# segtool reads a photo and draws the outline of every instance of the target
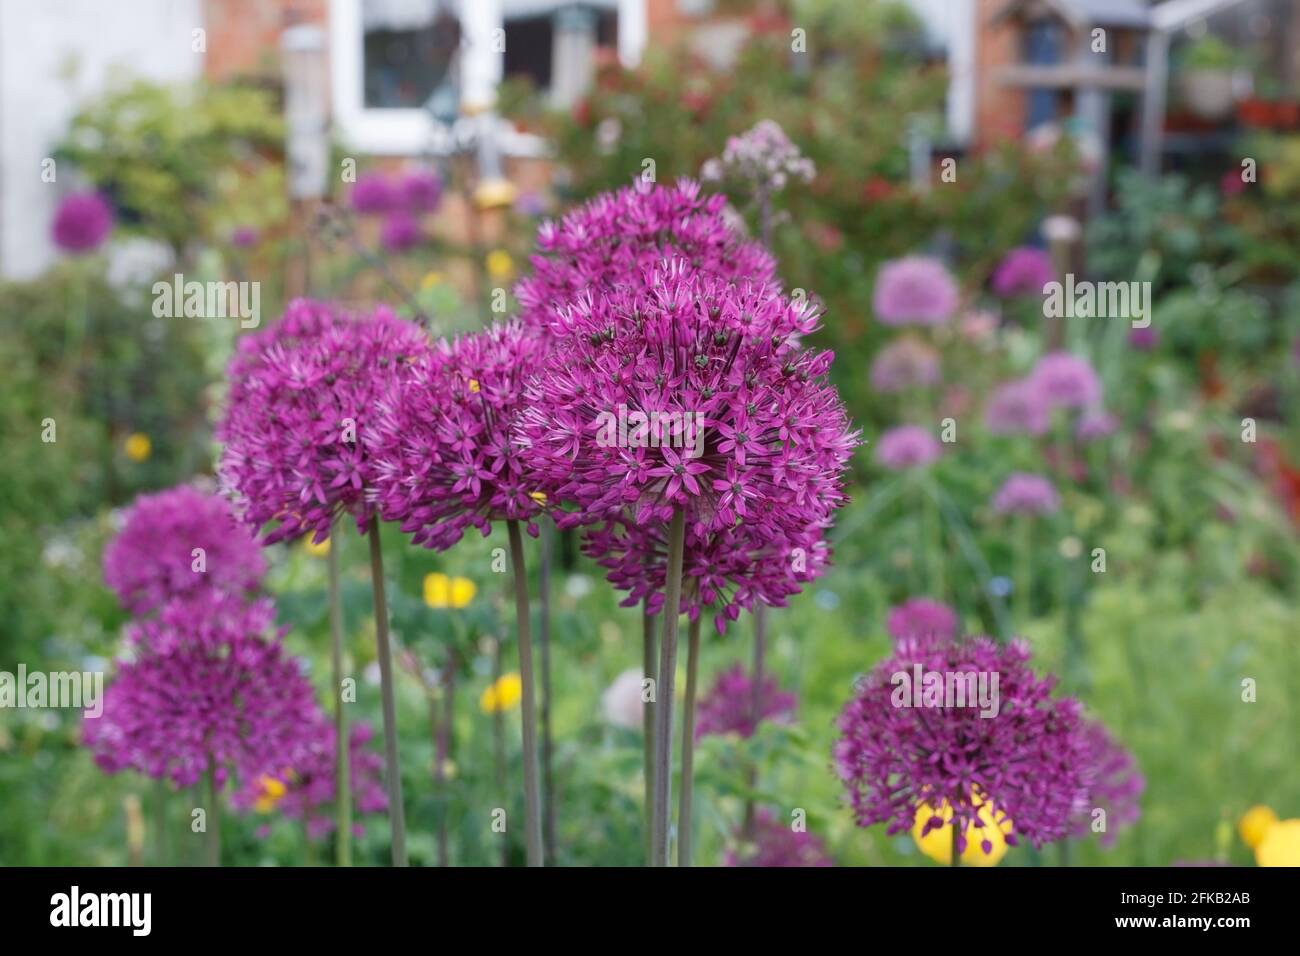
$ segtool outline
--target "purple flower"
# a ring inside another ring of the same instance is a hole
[[[461,539],[467,527],[473,526],[486,536],[495,520],[528,520],[530,534],[538,530],[531,522],[546,499],[525,472],[523,455],[510,441],[510,429],[523,404],[523,382],[543,360],[543,338],[515,323],[496,326],[437,345],[393,378],[375,406],[375,423],[368,433],[367,448],[374,471],[372,497],[387,520],[400,521],[415,543],[443,551]]]
[[[888,633],[897,641],[908,639],[938,639],[949,642],[957,636],[959,622],[956,612],[946,605],[926,598],[912,598],[889,610],[886,626]]]
[[[725,865],[729,867],[831,867],[834,863],[825,850],[823,842],[819,837],[806,831],[797,831],[787,823],[780,820],[766,808],[756,810],[752,835],[738,834],[738,846],[726,852]]]
[[[741,135],[729,137],[721,158],[706,161],[703,172],[704,178],[718,179],[729,175],[749,183],[752,188],[768,194],[781,190],[791,178],[809,182],[815,177],[815,166],[812,160],[803,157],[798,147],[791,142],[779,124],[766,118]]]
[[[739,664],[719,674],[711,690],[704,695],[698,703],[695,736],[697,740],[708,735],[735,734],[746,740],[756,732],[754,682]],[[763,680],[758,702],[759,719],[784,723],[792,720],[797,704],[797,696],[780,690],[774,677],[767,675]]]
[[[1032,372],[1030,377],[1043,399],[1052,407],[1067,408],[1083,408],[1099,404],[1101,397],[1101,383],[1095,371],[1087,360],[1065,352],[1055,352],[1042,357]]]
[[[1033,247],[1017,247],[1008,252],[996,268],[992,280],[993,290],[1002,297],[1033,296],[1042,294],[1044,286],[1055,279],[1055,272],[1050,256],[1043,250]]]
[[[918,338],[911,336],[902,336],[891,343],[877,354],[870,368],[870,382],[877,391],[887,393],[899,392],[912,388],[926,388],[938,384],[941,378],[940,357],[934,349]]]
[[[880,437],[876,451],[876,460],[886,468],[895,471],[929,466],[942,455],[942,444],[921,426],[905,425],[888,430]]]
[[[153,778],[168,778],[178,787],[194,786],[206,771],[214,769],[217,786],[222,788],[231,771],[245,781],[293,765],[309,744],[309,732],[322,718],[299,662],[287,655],[277,637],[267,637],[272,611],[268,601],[245,606],[227,596],[207,593],[166,605],[160,616],[134,627],[129,634],[141,651],[135,661],[120,663],[117,676],[105,692],[101,717],[84,717],[83,737],[101,768],[110,773],[130,768]],[[214,643],[213,613],[221,614],[220,639]]]
[[[260,238],[258,232],[253,228],[246,226],[241,226],[234,229],[231,234],[230,239],[231,245],[236,248],[249,248],[257,244]]]
[[[398,208],[400,197],[393,185],[386,177],[379,173],[365,173],[358,177],[350,193],[350,204],[355,211],[364,215],[385,214]]]
[[[1140,351],[1151,351],[1158,345],[1159,335],[1157,330],[1152,324],[1145,327],[1133,328],[1129,331],[1128,340],[1130,346]]]
[[[122,531],[109,542],[104,553],[104,581],[118,596],[124,608],[135,614],[143,614],[176,597],[185,596],[209,588],[241,595],[258,587],[266,566],[260,548],[243,524],[238,522],[226,500],[185,485],[138,498],[127,512]]]
[[[834,759],[860,827],[886,822],[890,835],[912,829],[921,804],[954,808],[960,853],[965,849],[965,831],[977,822],[980,805],[990,803],[999,821],[1010,820],[1009,845],[1025,839],[1037,847],[1068,835],[1089,790],[1089,766],[1080,735],[1080,706],[1071,698],[1053,698],[1054,678],[1039,678],[1029,666],[1029,648],[1018,639],[1003,646],[983,636],[962,641],[908,641],[857,683],[857,691],[837,719],[841,736],[834,748]],[[996,715],[978,706],[948,706],[941,695],[937,706],[908,687],[918,670],[923,675],[976,674],[991,683],[996,674]],[[935,814],[925,824],[926,833],[945,824]]]
[[[91,252],[100,246],[108,236],[114,225],[113,209],[107,199],[97,192],[70,193],[63,198],[56,212],[52,228],[52,237],[57,246],[66,252],[80,254]]]
[[[1051,425],[1050,408],[1040,391],[1037,383],[1031,378],[1011,381],[998,386],[991,396],[985,412],[985,424],[993,434],[1024,434],[1040,436],[1047,432]]]
[[[1083,837],[1093,832],[1094,812],[1099,809],[1105,811],[1104,828],[1100,832],[1099,842],[1107,849],[1114,844],[1119,830],[1137,822],[1141,815],[1140,799],[1145,789],[1145,781],[1133,756],[1112,739],[1103,724],[1094,720],[1085,720],[1080,730],[1085,755],[1091,768],[1091,782],[1087,799],[1081,810],[1076,814],[1074,836]]]
[[[425,213],[434,211],[438,207],[442,194],[443,182],[435,170],[424,168],[416,168],[408,171],[402,179],[399,186],[401,199],[408,211],[416,213]]]
[[[382,307],[366,317],[347,317],[329,304],[300,300],[291,303],[283,319],[269,328],[241,339],[227,371],[231,384],[225,413],[217,428],[217,439],[226,444],[219,468],[220,480],[244,519],[257,529],[279,522],[264,538],[267,544],[313,532],[316,542],[327,538],[334,520],[344,513],[352,515],[363,532],[376,510],[365,494],[375,472],[364,445],[380,399],[398,368],[418,359],[429,347],[424,331]]]
[[[1059,498],[1055,489],[1048,479],[1040,475],[1016,472],[1010,475],[996,493],[992,501],[992,507],[999,514],[1049,515],[1055,513],[1059,507]]]
[[[383,248],[390,252],[401,253],[415,247],[423,241],[423,235],[417,220],[407,210],[397,210],[387,214],[382,225],[380,239]]]
[[[936,259],[922,256],[910,256],[884,263],[877,276],[873,298],[874,312],[881,323],[892,326],[912,324],[936,326],[947,322],[958,309],[959,291],[955,281],[943,263]]]
[[[1100,408],[1088,408],[1080,415],[1076,424],[1076,435],[1081,441],[1088,442],[1098,440],[1113,434],[1118,427],[1119,422],[1114,415]]]

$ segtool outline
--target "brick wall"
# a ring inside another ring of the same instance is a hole
[[[205,76],[211,80],[223,80],[234,76],[258,73],[278,74],[279,37],[286,27],[298,22],[326,23],[328,18],[328,0],[204,0],[204,25],[207,31],[207,55],[205,61]]]
[[[1025,112],[1025,97],[1023,93],[999,82],[994,75],[1000,67],[1018,62],[1020,58],[1017,31],[1011,23],[991,24],[992,17],[1006,5],[1007,0],[977,0],[976,23],[975,75],[976,79],[974,138],[977,149],[1008,138],[1018,138],[1023,132]]]

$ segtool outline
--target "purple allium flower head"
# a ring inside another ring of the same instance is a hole
[[[557,221],[545,220],[537,230],[538,252],[531,257],[533,274],[520,280],[515,289],[526,325],[547,328],[558,334],[566,329],[560,314],[581,296],[640,286],[647,271],[666,261],[685,260],[693,269],[757,287],[775,282],[775,261],[760,244],[746,241],[725,219],[726,195],[702,195],[698,184],[685,178],[672,187],[640,184],[600,195]]]
[[[902,391],[912,388],[925,388],[939,384],[941,377],[940,358],[937,351],[920,339],[913,336],[902,336],[893,341],[877,354],[870,368],[870,382],[878,392],[890,393]]]
[[[1012,821],[1007,842],[1014,845],[1022,838],[1038,847],[1070,834],[1075,814],[1086,799],[1090,781],[1087,757],[1080,734],[1080,706],[1071,698],[1053,698],[1054,678],[1039,678],[1029,666],[1029,647],[1017,639],[1002,646],[987,637],[956,641],[907,641],[857,683],[856,692],[837,719],[841,736],[834,748],[835,762],[860,827],[886,822],[890,835],[912,829],[920,805],[954,807],[960,852],[965,849],[965,831],[978,820],[979,806],[989,801],[998,819]],[[919,667],[920,673],[997,675],[997,710],[995,716],[984,716],[980,706],[916,706],[899,674],[912,680]],[[926,832],[944,825],[937,814],[925,823]]]
[[[114,216],[112,207],[102,195],[96,192],[69,193],[60,203],[53,220],[52,235],[57,246],[66,252],[78,254],[91,252],[102,244],[113,228]]]
[[[1047,432],[1051,423],[1050,407],[1042,395],[1036,382],[1030,378],[1003,383],[994,390],[985,411],[985,422],[989,430],[996,434],[1027,434],[1039,437]]]
[[[731,867],[830,867],[834,865],[820,837],[806,831],[797,831],[787,822],[781,820],[765,807],[756,810],[752,835],[738,834],[738,846],[726,852],[725,865]]]
[[[1099,841],[1106,849],[1114,844],[1119,830],[1137,822],[1141,815],[1140,799],[1145,789],[1145,781],[1133,756],[1116,742],[1100,722],[1085,719],[1079,731],[1087,759],[1092,768],[1092,780],[1085,806],[1076,814],[1074,836],[1083,837],[1092,834],[1093,812],[1098,809],[1105,810],[1105,828],[1100,833]]]
[[[1042,294],[1044,286],[1055,279],[1055,271],[1049,253],[1037,248],[1025,246],[1012,249],[1001,261],[993,274],[992,285],[995,292],[1002,297],[1035,296]]]
[[[104,582],[116,592],[124,608],[135,614],[144,614],[171,599],[209,588],[240,595],[257,588],[266,567],[260,548],[245,526],[237,521],[227,501],[185,485],[138,498],[127,512],[122,530],[108,543],[104,555]],[[202,549],[202,570],[195,570],[200,557],[193,550]]]
[[[333,810],[336,792],[336,731],[331,721],[323,716],[312,729],[307,744],[293,763],[263,777],[242,781],[243,785],[232,796],[232,805],[239,810],[255,809],[262,802],[273,802],[276,811],[291,819],[304,821],[308,834],[313,838],[321,838],[333,832],[336,826]],[[375,733],[367,722],[352,724],[349,730],[349,786],[355,811],[360,814],[372,814],[386,811],[388,803],[384,779],[384,758],[368,745]],[[268,778],[283,786],[280,795],[268,801]],[[358,823],[353,825],[359,832],[362,826]]]
[[[791,142],[779,124],[769,119],[764,119],[741,135],[728,137],[722,157],[706,162],[702,173],[705,179],[718,179],[728,176],[747,182],[756,190],[770,194],[781,190],[793,178],[809,183],[815,176],[816,170],[813,161],[802,156],[798,147]]]
[[[1086,359],[1064,352],[1054,352],[1041,358],[1030,375],[1043,400],[1053,407],[1070,408],[1083,408],[1099,404],[1101,397],[1101,383],[1094,369]]]
[[[350,204],[355,211],[364,215],[375,215],[388,213],[398,208],[400,201],[399,194],[387,177],[379,172],[364,173],[358,177],[350,193]]]
[[[1076,424],[1076,436],[1082,441],[1087,442],[1094,441],[1107,437],[1115,432],[1119,423],[1114,415],[1100,408],[1088,408],[1080,415]]]
[[[942,455],[942,444],[923,427],[912,425],[905,425],[890,429],[881,435],[876,450],[876,461],[889,470],[901,470],[929,466]]]
[[[417,220],[407,210],[396,210],[386,215],[381,230],[380,241],[385,250],[396,253],[404,252],[419,245],[424,238]]]
[[[739,664],[719,674],[711,689],[701,697],[697,706],[695,736],[697,740],[708,735],[735,734],[746,740],[756,732],[754,681]],[[760,720],[772,720],[780,724],[792,721],[798,698],[794,694],[781,691],[774,677],[767,675],[763,680],[759,696]]]
[[[257,244],[260,238],[258,232],[250,226],[240,226],[232,230],[230,237],[231,245],[237,248],[249,248]]]
[[[1158,331],[1152,324],[1145,327],[1131,329],[1127,338],[1130,346],[1140,351],[1151,351],[1157,346],[1159,339]]]
[[[265,536],[267,544],[313,532],[317,542],[328,537],[333,521],[343,513],[352,514],[362,532],[376,510],[366,499],[366,487],[375,473],[364,444],[380,398],[395,371],[425,353],[429,345],[424,330],[381,307],[367,317],[348,317],[327,303],[299,300],[291,303],[283,319],[269,328],[241,339],[227,370],[231,385],[224,416],[217,426],[217,439],[226,445],[219,469],[221,480],[243,518],[259,530],[272,521],[280,524]]]
[[[956,313],[959,302],[959,292],[956,282],[943,263],[936,259],[922,256],[910,256],[884,263],[877,276],[873,298],[874,311],[880,322],[892,326],[912,324],[935,326],[944,324]]]
[[[896,641],[908,639],[937,639],[949,642],[957,636],[959,622],[956,612],[945,604],[925,598],[909,598],[903,604],[890,608],[885,628]]]
[[[435,170],[419,167],[407,171],[400,182],[399,189],[402,202],[408,211],[414,213],[427,213],[436,210],[441,200],[443,184],[441,178]]]
[[[531,534],[538,530],[532,522],[545,499],[525,473],[523,456],[510,440],[510,429],[523,404],[523,382],[543,360],[543,337],[512,322],[442,342],[392,379],[377,404],[374,427],[368,431],[367,449],[375,468],[371,496],[387,520],[400,521],[415,543],[443,551],[461,539],[467,527],[474,526],[486,537],[494,520],[527,520]]]
[[[998,514],[1009,514],[1050,515],[1059,509],[1059,497],[1051,482],[1041,475],[1017,472],[1010,475],[996,493],[992,501],[992,507]]]
[[[530,386],[516,435],[551,502],[571,503],[575,509],[555,516],[561,527],[612,520],[631,510],[637,523],[668,519],[682,508],[695,535],[715,534],[743,521],[762,540],[801,535],[843,503],[842,474],[858,438],[833,387],[824,378],[833,356],[799,348],[797,338],[815,327],[815,314],[766,285],[740,283],[695,271],[679,260],[659,265],[636,286],[582,298],[561,313],[555,343],[540,374]]]
[[[194,786],[207,769],[215,769],[218,786],[223,786],[230,771],[247,780],[294,764],[309,742],[308,731],[322,718],[299,662],[286,654],[278,637],[266,637],[273,613],[269,601],[245,605],[228,596],[207,592],[166,605],[158,618],[143,622],[131,630],[132,641],[142,650],[134,661],[120,663],[117,676],[104,695],[102,716],[84,718],[83,737],[101,768],[110,773],[129,768],[154,778],[167,778],[180,787]],[[223,616],[219,628],[213,629],[212,613]]]

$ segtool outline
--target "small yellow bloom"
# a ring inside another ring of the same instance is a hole
[[[509,253],[503,249],[497,249],[490,252],[486,258],[486,266],[489,276],[495,280],[506,280],[512,277],[514,270],[514,262]]]
[[[133,461],[142,462],[148,459],[151,454],[152,447],[150,438],[142,433],[137,432],[132,434],[126,439],[125,446],[126,455]]]
[[[443,278],[442,274],[436,271],[430,271],[421,279],[421,290],[426,291],[443,282]]]
[[[1252,807],[1243,814],[1238,823],[1238,830],[1243,841],[1250,848],[1257,849],[1268,831],[1279,820],[1276,812],[1268,806],[1257,805]]]
[[[468,381],[469,392],[477,394],[481,391],[481,387],[479,381],[471,377]]]
[[[425,602],[429,607],[437,609],[448,608],[461,609],[470,604],[477,592],[477,586],[471,579],[460,577],[451,577],[439,572],[431,572],[424,578],[423,593]]]
[[[1288,819],[1276,822],[1268,827],[1261,841],[1255,849],[1257,864],[1262,867],[1300,867],[1300,819]]]
[[[485,689],[480,698],[480,706],[484,713],[495,713],[510,710],[518,705],[522,696],[522,683],[519,673],[512,672],[503,676]]]
[[[314,535],[304,538],[304,550],[309,556],[316,557],[323,557],[329,554],[331,539],[327,538],[317,544],[314,540]]]
[[[1012,832],[1012,821],[1004,815],[994,810],[989,802],[985,801],[979,805],[977,814],[980,824],[969,824],[965,832],[966,844],[960,859],[963,866],[989,867],[997,865],[1009,849],[1004,835]],[[952,857],[952,825],[948,824],[921,835],[925,825],[936,812],[927,804],[923,803],[918,807],[912,833],[915,842],[924,855],[943,865],[950,865]],[[952,809],[946,801],[941,804],[937,815],[946,821],[952,818]],[[991,852],[986,854],[981,845],[986,839],[991,845]]]
[[[545,507],[548,501],[546,493],[541,491],[534,491],[529,493],[530,498],[541,507]]]
[[[517,194],[517,188],[508,180],[501,178],[483,180],[474,192],[474,201],[480,210],[488,210],[508,207],[514,204]]]
[[[259,781],[259,793],[255,801],[255,809],[260,813],[270,813],[287,791],[287,787],[283,781],[269,775],[263,775]]]

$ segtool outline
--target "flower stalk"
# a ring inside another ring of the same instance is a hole
[[[685,512],[677,507],[669,525],[667,574],[665,586],[664,616],[658,671],[660,681],[656,686],[655,733],[654,800],[652,835],[652,866],[667,866],[669,862],[669,829],[672,762],[672,717],[677,649],[677,638],[685,537]]]
[[[382,706],[388,786],[390,826],[392,841],[392,865],[404,868],[408,863],[400,768],[397,745],[394,679],[389,631],[389,622],[378,516],[372,516],[368,532],[377,645],[377,656],[380,669]]]
[[[540,800],[536,698],[529,602],[522,539],[518,521],[511,519],[507,523],[513,571],[522,694],[521,710],[523,743],[525,826],[528,867],[544,866],[544,852]]]

